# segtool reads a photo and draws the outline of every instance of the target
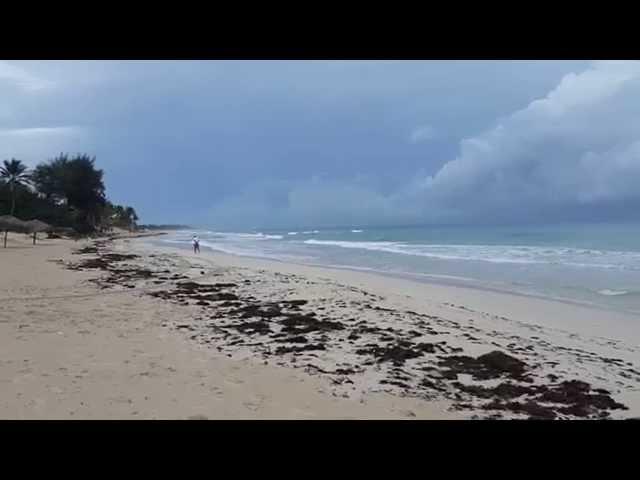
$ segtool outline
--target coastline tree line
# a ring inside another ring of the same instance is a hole
[[[103,177],[103,171],[95,167],[95,158],[84,154],[74,156],[60,155],[29,170],[22,161],[16,159],[4,160],[0,166],[0,215],[11,215],[23,220],[37,219],[59,228],[70,228],[82,235],[106,232],[114,227],[132,230],[136,229],[138,217],[133,207],[113,204],[107,199]]]

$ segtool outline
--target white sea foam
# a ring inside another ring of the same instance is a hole
[[[539,246],[525,245],[481,245],[410,243],[399,241],[370,241],[324,240],[313,238],[300,239],[296,242],[278,242],[284,239],[283,235],[272,235],[261,232],[256,233],[199,231],[202,240],[207,240],[226,245],[226,249],[233,249],[235,254],[258,255],[263,248],[272,258],[294,254],[306,255],[305,246],[318,248],[323,247],[361,250],[391,254],[429,258],[433,260],[487,262],[495,264],[507,264],[527,266],[546,265],[554,268],[591,269],[634,272],[640,270],[640,252],[618,251],[607,251],[598,249],[543,245]],[[174,235],[164,241],[171,243],[190,243],[192,232],[186,232]],[[616,290],[605,289],[599,293],[606,296],[624,295]],[[309,235],[319,230],[307,230],[300,232],[287,232],[291,236]],[[394,261],[389,257],[390,266]],[[355,233],[363,231],[354,229]]]
[[[192,234],[200,235],[202,248],[234,255],[383,273],[452,284],[489,286],[510,291],[547,297],[592,302],[598,305],[640,311],[640,289],[630,288],[637,283],[640,273],[640,252],[607,250],[601,244],[596,248],[582,248],[549,244],[513,245],[505,238],[505,244],[460,244],[464,236],[455,244],[447,244],[442,240],[429,243],[427,233],[421,240],[407,241],[397,231],[381,232],[378,241],[364,241],[365,235],[349,230],[331,231],[308,230],[295,232],[298,236],[288,236],[286,231],[279,235],[271,235],[256,230],[248,232],[221,232],[202,230],[183,230],[157,239],[153,242],[190,250]]]
[[[225,253],[236,255],[244,255],[253,256],[258,255],[262,251],[244,247],[239,247],[235,245],[230,245],[222,243],[205,241],[201,241],[200,244],[201,246]]]
[[[267,239],[283,239],[283,235],[272,235],[261,233],[262,232],[256,233],[247,233],[225,232],[215,232],[215,235],[225,238],[251,239],[263,240]]]
[[[354,229],[350,231],[353,233],[362,233],[363,231],[364,230]]]
[[[385,247],[389,247],[401,244],[394,242],[367,242],[345,241],[321,240],[309,239],[302,242],[306,244],[317,245],[321,245],[336,246],[346,248],[356,248],[372,250],[380,250]]]
[[[277,253],[270,253],[258,248],[252,248],[245,245],[239,246],[235,244],[231,245],[227,243],[210,242],[206,241],[200,241],[201,247],[205,247],[215,251],[238,256],[245,256],[275,260],[297,262],[304,262],[309,260],[312,258],[301,255]]]
[[[168,239],[162,239],[161,241],[162,243],[181,244],[188,244],[190,240],[169,239]]]
[[[479,261],[495,263],[560,265],[581,268],[617,269],[622,270],[640,270],[640,252],[621,252],[592,250],[560,247],[545,247],[502,245],[450,245],[428,244],[410,244],[399,242],[372,242],[323,240],[309,239],[303,242],[310,245],[319,245],[418,256],[444,260],[456,260]]]
[[[625,290],[618,290],[605,289],[597,291],[599,294],[607,296],[616,296],[628,294],[629,292]]]

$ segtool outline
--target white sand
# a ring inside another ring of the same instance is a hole
[[[84,244],[61,240],[46,240],[33,247],[24,239],[11,236],[9,247],[0,251],[0,419],[182,419],[191,417],[217,419],[418,418],[457,418],[457,414],[445,412],[446,403],[431,403],[384,394],[371,394],[363,402],[330,396],[327,379],[313,378],[299,371],[249,361],[233,360],[203,349],[161,324],[188,316],[186,310],[133,292],[104,293],[84,281],[98,274],[68,271],[48,259],[78,260],[69,251]]]
[[[466,354],[479,355],[495,349],[509,351],[509,344],[517,349],[528,346],[537,352],[536,361],[542,363],[540,372],[555,374],[564,379],[585,381],[614,392],[613,397],[630,407],[629,412],[620,412],[622,417],[638,416],[640,411],[640,324],[638,316],[532,297],[425,283],[387,277],[372,273],[308,266],[229,255],[208,250],[197,257],[185,250],[152,246],[147,241],[126,246],[131,250],[161,252],[176,254],[193,266],[224,268],[245,278],[255,276],[266,279],[254,293],[259,298],[287,294],[293,297],[322,299],[318,304],[352,300],[357,296],[349,289],[356,287],[381,298],[377,305],[384,308],[413,311],[441,317],[459,323],[460,327],[451,328],[449,335],[440,335],[437,339],[445,339],[451,345],[463,348]],[[381,321],[379,312],[365,312],[356,308],[352,314],[371,322]],[[285,289],[277,287],[283,276],[293,275]],[[624,368],[601,361],[600,358],[617,359]],[[474,342],[460,336],[461,330],[475,337]],[[306,284],[304,278],[319,283],[314,288]]]
[[[352,377],[353,384],[337,382],[336,375],[313,375],[303,368],[292,368],[292,356],[268,362],[251,347],[201,343],[210,334],[200,319],[206,308],[176,305],[144,294],[164,287],[141,282],[135,289],[119,288],[101,290],[87,280],[101,276],[100,272],[73,272],[50,260],[79,261],[82,257],[70,253],[86,243],[63,240],[46,240],[33,247],[26,238],[11,235],[10,248],[0,250],[0,418],[98,418],[102,419],[171,418],[412,418],[469,418],[473,411],[450,412],[451,400],[402,397],[402,389],[378,383],[384,370],[375,365]],[[304,298],[332,318],[354,316],[373,325],[397,327],[406,321],[381,310],[361,308],[364,302],[383,308],[437,316],[438,340],[445,340],[449,346],[463,348],[466,355],[479,355],[492,350],[508,351],[539,366],[540,376],[552,373],[564,379],[580,379],[611,391],[615,400],[625,403],[630,410],[612,412],[612,418],[640,416],[640,376],[627,371],[640,371],[640,331],[637,317],[534,298],[414,282],[359,272],[295,265],[206,252],[196,258],[189,251],[151,246],[147,240],[118,240],[116,250],[144,254],[140,262],[152,269],[168,266],[199,281],[248,281],[241,291],[263,301],[275,298]],[[330,371],[340,362],[357,363],[361,359],[339,345],[324,352],[298,358]],[[403,368],[415,372],[419,365],[411,360]],[[601,361],[600,357],[617,359],[617,365]],[[188,330],[175,330],[179,324],[190,325]]]

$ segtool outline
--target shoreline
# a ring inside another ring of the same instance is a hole
[[[461,285],[453,282],[449,283],[445,280],[431,281],[414,278],[412,274],[399,274],[371,269],[345,267],[334,265],[310,264],[291,261],[228,253],[216,250],[209,247],[203,248],[200,256],[193,256],[189,248],[148,242],[143,249],[149,250],[172,252],[186,258],[195,260],[203,256],[211,256],[227,265],[237,264],[276,270],[315,272],[330,276],[334,273],[338,275],[354,273],[352,278],[364,281],[375,279],[377,285],[387,282],[400,286],[404,284],[414,286],[424,285],[430,293],[438,292],[440,297],[444,299],[450,294],[454,297],[478,299],[487,295],[496,300],[492,306],[521,300],[526,303],[530,301],[537,306],[543,305],[551,309],[555,307],[577,309],[580,313],[585,312],[587,318],[597,318],[603,321],[602,330],[604,335],[619,326],[631,331],[619,334],[624,337],[631,336],[640,346],[640,314],[624,310],[612,309],[598,305],[566,299],[472,285]],[[542,323],[544,327],[579,327],[579,325],[558,325]],[[617,325],[613,326],[609,323],[612,319]],[[507,298],[506,302],[499,301]]]
[[[170,326],[172,322],[189,322],[195,313],[189,308],[173,306],[144,293],[160,287],[143,285],[136,289],[124,288],[102,289],[98,283],[104,272],[94,270],[80,271],[68,267],[97,256],[76,252],[96,249],[94,245],[105,244],[116,249],[131,238],[112,241],[103,239],[73,241],[62,239],[44,240],[36,246],[13,237],[11,247],[0,252],[0,260],[7,275],[0,276],[0,296],[4,301],[0,318],[0,419],[421,419],[454,419],[462,417],[447,410],[448,404],[440,402],[428,403],[414,399],[400,398],[380,392],[356,400],[330,395],[330,379],[314,377],[276,365],[231,358],[218,352],[203,349]],[[184,265],[177,263],[168,267],[180,277]],[[150,258],[139,259],[147,266]]]
[[[299,262],[292,260],[231,253],[209,247],[200,247],[203,253],[209,252],[215,255],[227,256],[240,259],[249,259],[257,261],[272,262],[281,264],[341,271],[360,272],[392,279],[398,279],[423,284],[492,293],[558,303],[595,310],[605,313],[635,317],[636,321],[640,322],[640,311],[626,309],[621,307],[589,301],[520,290],[483,285],[481,280],[476,278],[454,277],[445,275],[390,271],[372,268],[342,265]],[[189,246],[173,246],[161,243],[153,243],[154,248],[167,248],[179,251],[190,251]]]
[[[7,301],[0,317],[0,380],[5,387],[0,398],[0,418],[390,418],[450,419],[489,418],[631,418],[640,416],[640,335],[613,328],[610,317],[602,326],[602,313],[558,303],[434,285],[366,273],[282,263],[207,252],[197,256],[178,248],[154,246],[152,239],[133,235],[117,239],[98,238],[92,241],[44,240],[38,246],[22,245],[0,253],[0,259],[12,275],[0,278],[0,297]]]
[[[331,288],[334,296],[342,289],[359,288],[383,300],[373,309],[381,313],[388,311],[394,316],[404,310],[412,314],[417,312],[443,325],[450,321],[456,324],[451,335],[445,337],[454,350],[483,354],[498,346],[506,352],[529,355],[532,350],[545,360],[538,363],[544,375],[554,380],[559,370],[574,381],[587,380],[604,385],[604,391],[613,386],[619,388],[623,380],[628,382],[615,398],[624,398],[636,413],[640,407],[640,378],[636,363],[640,352],[640,330],[632,317],[622,314],[605,314],[601,311],[552,301],[429,284],[366,273],[235,256],[216,252],[194,255],[185,249],[141,244],[132,248],[143,252],[178,256],[196,269],[204,266],[262,276],[271,289],[277,282],[284,282],[287,287],[292,282],[318,282],[324,285],[323,293]],[[369,324],[380,322],[379,315],[372,315],[360,307],[346,311],[366,319]],[[632,373],[611,371],[609,361],[618,362]],[[327,307],[327,314],[338,315],[340,310]],[[459,387],[467,390],[479,386],[472,381],[470,385]],[[309,287],[294,290],[308,294]],[[254,295],[261,293],[252,289]]]

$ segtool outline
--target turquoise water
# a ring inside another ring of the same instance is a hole
[[[471,227],[427,227],[381,228],[351,227],[328,229],[284,230],[233,232],[205,230],[175,232],[163,241],[175,245],[188,246],[194,232],[200,236],[202,247],[233,254],[310,264],[369,270],[394,275],[408,276],[417,280],[460,285],[548,297],[590,304],[606,308],[640,313],[640,224],[568,224],[551,226]]]

